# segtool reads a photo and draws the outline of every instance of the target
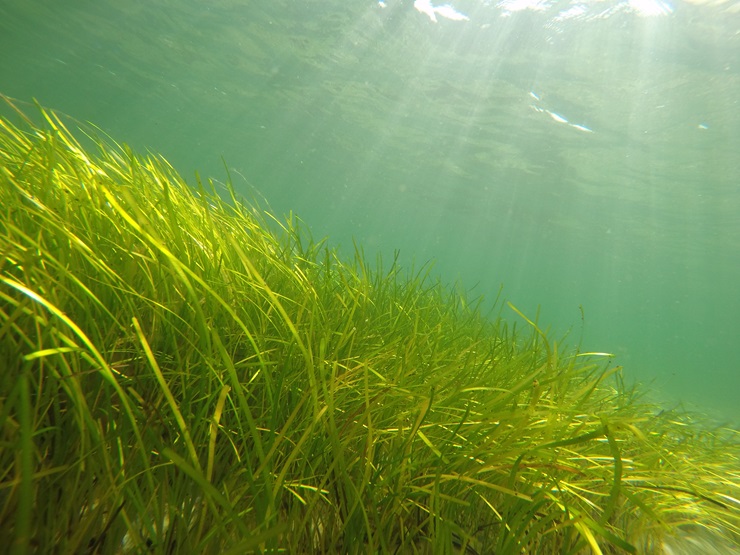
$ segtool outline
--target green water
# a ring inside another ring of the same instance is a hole
[[[629,378],[648,383],[655,394],[670,403],[682,401],[723,418],[740,419],[740,292],[740,5],[727,2],[711,6],[679,2],[526,3],[453,0],[449,9],[413,1],[200,1],[188,0],[25,2],[0,1],[0,92],[22,100],[36,99],[79,120],[94,122],[117,140],[163,153],[191,183],[195,172],[224,179],[224,158],[240,193],[262,195],[276,213],[296,212],[320,236],[351,253],[353,237],[371,257],[375,250],[389,256],[399,248],[405,265],[436,259],[436,274],[493,300],[503,283],[503,297],[540,322],[585,349],[616,353]]]

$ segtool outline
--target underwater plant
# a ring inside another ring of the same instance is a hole
[[[486,314],[462,293],[431,278],[427,269],[405,271],[397,261],[369,263],[360,247],[349,261],[323,242],[315,242],[294,216],[281,220],[238,198],[230,183],[199,182],[192,188],[159,155],[140,156],[91,130],[77,139],[57,113],[39,108],[37,121],[6,98],[8,116],[0,118],[0,533],[14,553],[486,553],[505,554],[662,553],[678,542],[701,541],[730,549],[740,541],[740,444],[737,430],[706,426],[698,416],[646,402],[639,387],[627,385],[609,357],[565,349],[541,330],[537,322],[513,308],[514,323]]]

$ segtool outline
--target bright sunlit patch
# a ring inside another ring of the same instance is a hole
[[[439,15],[446,18],[451,20],[460,21],[469,20],[468,16],[467,16],[456,10],[448,4],[446,4],[435,8],[435,12]]]
[[[542,11],[546,10],[550,7],[550,3],[546,0],[502,0],[497,6],[506,12],[516,12],[525,10]]]
[[[571,127],[579,131],[589,133],[594,133],[594,131],[588,127],[582,124],[572,123],[565,117],[560,114],[535,104],[530,104],[530,107],[536,112],[549,115],[552,120],[558,123],[561,123]],[[537,102],[541,102],[541,96],[531,90],[528,95]]]
[[[629,0],[629,6],[634,11],[640,15],[648,17],[655,16],[668,15],[673,12],[673,8],[669,3],[662,0]]]
[[[561,21],[569,19],[576,19],[586,14],[588,10],[585,5],[579,4],[580,5],[575,5],[566,10],[561,11],[554,19],[557,21]]]
[[[568,123],[568,120],[562,116],[556,113],[546,110],[546,111],[554,121],[561,123]]]
[[[589,133],[593,133],[593,130],[583,125],[579,124],[568,124],[572,127],[580,131],[586,132]]]
[[[452,20],[459,21],[469,20],[469,17],[459,12],[449,4],[445,4],[438,6],[433,6],[430,0],[415,0],[414,5],[416,10],[428,16],[433,22],[437,23],[437,15]]]

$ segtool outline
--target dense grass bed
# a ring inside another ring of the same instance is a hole
[[[497,554],[662,553],[688,539],[730,548],[740,539],[740,463],[737,430],[708,428],[689,415],[648,405],[603,355],[563,350],[524,315],[508,309],[509,321],[487,318],[458,291],[391,264],[369,263],[359,250],[351,261],[308,236],[292,219],[279,222],[210,184],[192,191],[162,158],[135,156],[128,148],[85,138],[95,152],[83,148],[54,113],[42,110],[35,124],[6,100],[12,118],[0,119],[0,537],[14,553],[493,553]]]

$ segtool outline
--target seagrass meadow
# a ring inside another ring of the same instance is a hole
[[[395,262],[367,261],[360,246],[350,260],[308,234],[292,216],[281,220],[237,198],[232,187],[211,181],[190,188],[161,156],[137,156],[127,147],[74,130],[53,112],[39,109],[32,117],[6,99],[7,117],[0,120],[0,535],[12,553],[213,553],[488,553],[492,554],[729,553],[740,540],[740,449],[737,429],[708,426],[698,416],[652,405],[637,386],[626,385],[608,355],[567,349],[543,332],[536,320],[507,305],[491,316],[457,289]]]

